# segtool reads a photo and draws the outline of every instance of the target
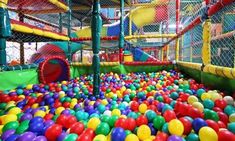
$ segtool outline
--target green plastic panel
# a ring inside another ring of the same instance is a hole
[[[36,69],[26,69],[28,70],[24,70],[10,71],[0,72],[0,90],[7,90],[15,88],[20,85],[26,84],[35,84],[39,83],[38,80],[38,74]]]

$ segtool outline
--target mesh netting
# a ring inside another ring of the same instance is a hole
[[[234,15],[235,9],[235,3],[231,4],[233,5],[227,6],[221,10],[216,14],[211,17],[212,21],[212,26],[211,31],[212,35],[211,44],[211,63],[214,65],[222,66],[227,67],[235,67],[234,60],[235,62],[235,36],[234,38],[235,32],[235,13]]]

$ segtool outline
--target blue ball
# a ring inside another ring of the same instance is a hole
[[[124,129],[119,127],[118,128],[114,128],[111,134],[111,140],[114,141],[125,141],[126,135],[126,133]]]
[[[204,120],[201,118],[197,118],[193,120],[192,125],[193,128],[196,133],[198,133],[201,128],[205,126],[209,126],[208,125],[205,120]]]

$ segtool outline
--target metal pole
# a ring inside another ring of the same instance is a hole
[[[24,65],[25,61],[24,57],[25,59],[24,46],[24,42],[21,41],[20,44],[20,64],[23,65]],[[24,22],[24,15],[20,12],[18,16],[19,16],[19,20],[20,22]]]
[[[98,97],[100,93],[100,60],[99,56],[100,42],[100,36],[102,25],[102,20],[100,14],[100,0],[93,0],[93,4],[92,21],[92,43],[93,57],[92,64],[94,73],[93,78],[93,95],[97,96]]]
[[[68,14],[68,24],[67,22],[68,26],[67,28],[68,32],[68,37],[71,38],[71,23],[72,15],[71,4],[71,0],[67,0],[67,3],[69,7]],[[72,58],[71,45],[70,46],[71,42],[69,40],[68,43],[68,61],[71,62],[72,60]]]
[[[9,15],[7,7],[8,0],[3,0],[5,1],[1,1],[0,6],[0,67],[1,65],[5,65],[7,64],[6,55],[6,38],[11,36],[11,28]]]
[[[63,32],[62,28],[63,30],[63,24],[62,13],[59,13],[59,32],[62,33]]]
[[[81,49],[81,55],[80,53],[81,61],[82,63],[83,61],[83,46]]]
[[[124,0],[120,0],[120,28],[119,43],[119,62],[122,63],[123,52],[124,44]]]

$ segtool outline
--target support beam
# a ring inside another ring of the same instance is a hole
[[[68,24],[67,22],[68,26],[67,29],[68,33],[68,37],[71,38],[71,27],[72,15],[71,4],[71,0],[67,0],[67,4],[69,8],[68,13],[67,11],[68,19]],[[68,43],[68,61],[71,62],[72,61],[72,57],[71,44],[70,46],[71,42],[69,40]]]
[[[24,46],[24,42],[21,41],[19,44],[20,44],[20,64],[23,65],[25,64],[25,59]],[[24,14],[20,12],[18,15],[19,17],[19,21],[23,23],[24,21]]]
[[[9,15],[7,7],[8,0],[0,0],[0,66],[5,65],[7,64],[6,55],[6,38],[11,36],[11,27]]]
[[[102,25],[102,19],[100,15],[100,0],[93,0],[93,4],[92,21],[92,43],[93,57],[92,64],[94,73],[93,76],[93,95],[97,97],[99,97],[100,93],[100,60],[99,55],[100,45],[101,43],[100,36]]]
[[[203,25],[203,40],[202,55],[202,59],[203,65],[206,65],[211,64],[211,20],[209,19],[207,19]]]
[[[180,24],[180,0],[176,0],[176,34],[178,34],[180,29],[179,30]],[[175,50],[175,60],[178,61],[179,61],[179,53],[180,43],[180,39],[178,38],[176,39]]]
[[[62,33],[63,31],[63,20],[62,13],[59,13],[59,32]]]
[[[124,35],[125,37],[124,32],[124,0],[120,0],[120,28],[119,43],[119,62],[121,65],[122,61],[123,54],[124,42]]]

